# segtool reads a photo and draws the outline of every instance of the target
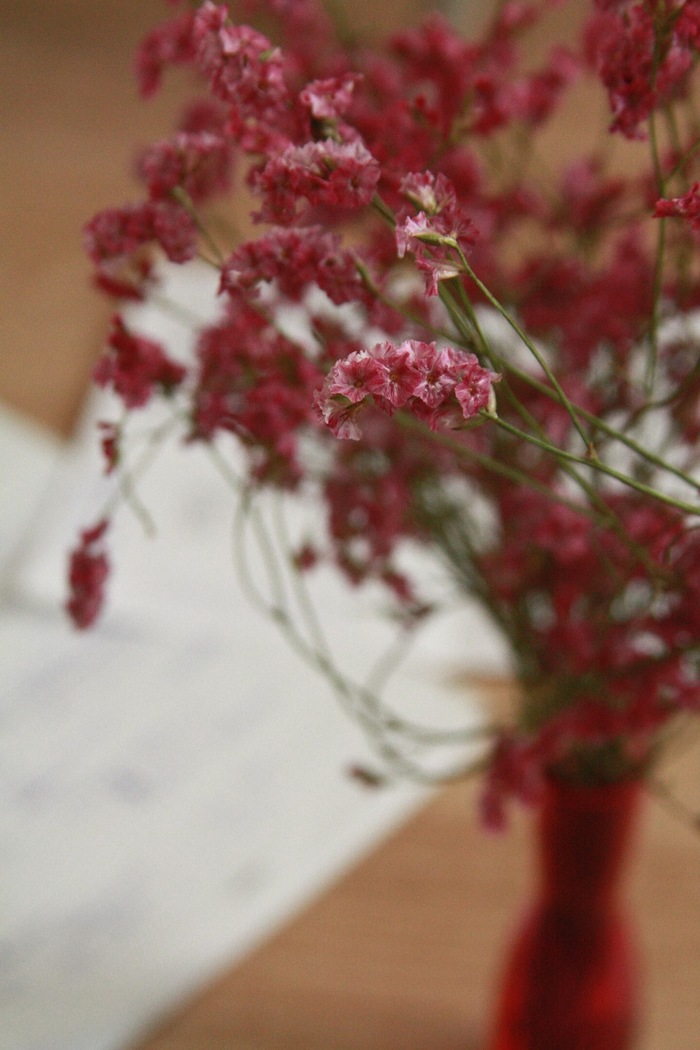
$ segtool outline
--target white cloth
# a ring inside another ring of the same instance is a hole
[[[290,650],[273,624],[248,604],[229,565],[233,502],[200,448],[161,456],[144,497],[158,523],[159,536],[147,538],[136,518],[123,514],[112,538],[117,566],[109,611],[95,631],[76,635],[62,615],[66,552],[80,527],[92,524],[102,499],[92,433],[66,448],[4,409],[0,414],[0,915],[0,1050],[119,1050],[219,971],[261,941],[422,803],[425,791],[406,783],[370,793],[344,774],[345,767],[373,755],[355,724],[337,706],[325,681]],[[396,679],[392,691],[413,715],[459,723],[479,720],[475,706],[439,680],[465,662],[467,638],[479,667],[500,665],[502,652],[478,614],[465,610],[437,621]],[[389,637],[374,594],[358,602],[336,579],[321,574],[316,583],[322,621],[345,667],[355,673]]]

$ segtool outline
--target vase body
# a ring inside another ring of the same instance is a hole
[[[631,781],[597,787],[578,786],[551,779],[547,783],[538,824],[539,892],[514,941],[503,978],[490,1050],[632,1050],[638,1009],[638,971],[636,947],[619,898],[631,830],[640,793],[639,783]]]

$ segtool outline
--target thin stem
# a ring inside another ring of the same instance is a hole
[[[595,453],[590,440],[584,431],[572,404],[543,356],[532,341],[520,327],[512,316],[476,275],[469,264],[462,250],[457,241],[453,241],[453,246],[457,251],[465,271],[492,305],[507,322],[533,356],[547,377],[557,395],[560,402],[566,410],[590,457],[594,457]]]
[[[655,260],[652,299],[651,322],[649,334],[649,351],[647,357],[645,384],[647,397],[651,398],[654,387],[658,360],[658,334],[660,309],[664,272],[666,237],[666,221],[662,217],[659,222]],[[665,184],[658,139],[656,115],[652,108],[648,122],[650,147],[658,197],[665,197]],[[653,87],[655,89],[659,62],[658,38],[655,42],[654,57]]]
[[[213,261],[205,258],[205,261],[210,262],[219,270],[224,264],[224,256],[216,242],[214,240],[194,205],[193,201],[182,187],[177,186],[171,191],[175,199],[185,210],[194,222],[196,227],[213,256]]]
[[[643,459],[657,467],[662,471],[676,477],[700,493],[700,482],[686,472],[670,463],[650,449],[641,445],[623,431],[609,424],[601,417],[572,402],[575,411],[594,429],[599,430],[612,440],[616,441],[623,445]],[[554,391],[535,377],[504,359],[500,359],[500,367],[511,373],[517,378],[531,385],[534,389],[553,400],[558,400]],[[657,406],[662,407],[666,402],[659,402]]]
[[[297,604],[306,623],[308,631],[318,649],[330,658],[331,649],[322,627],[306,583],[304,573],[293,565],[291,553],[293,549],[283,512],[282,500],[278,497],[274,503],[273,523],[277,531],[279,545],[287,556],[286,562],[290,570],[290,576]]]
[[[536,446],[563,460],[590,467],[655,500],[693,515],[700,515],[700,505],[691,504],[666,494],[619,471],[597,458],[588,459],[580,455],[567,451],[523,431],[499,417],[485,416],[495,424],[518,438]]]
[[[151,466],[167,439],[179,423],[179,417],[175,414],[148,434],[146,447],[131,468],[120,468],[116,489],[106,501],[101,518],[112,518],[121,503],[130,508],[141,523],[147,535],[152,536],[157,531],[152,517],[138,495],[136,485]]]
[[[560,468],[584,493],[592,505],[596,507],[607,523],[614,527],[623,540],[630,543],[622,524],[594,487],[571,465],[560,461]],[[526,408],[507,385],[506,391],[511,404],[531,429],[544,440],[548,440],[547,433],[536,418]],[[488,345],[470,301],[460,282],[459,289],[468,315],[477,333],[481,343],[490,357],[494,359],[494,363],[498,368],[504,363],[500,355],[495,355]],[[543,384],[553,398],[558,401],[556,393]]]
[[[470,726],[459,729],[440,730],[421,726],[398,715],[383,703],[376,692],[355,682],[341,671],[327,647],[304,637],[289,606],[281,568],[285,561],[276,551],[273,539],[262,516],[254,505],[251,490],[231,471],[223,458],[218,455],[213,458],[217,466],[242,494],[234,521],[234,545],[240,582],[249,601],[278,626],[295,652],[326,678],[338,698],[358,722],[386,764],[398,774],[426,784],[431,784],[469,775],[475,762],[459,763],[449,768],[432,773],[410,758],[393,740],[394,735],[406,746],[427,747],[464,745],[490,739],[497,730],[489,725]],[[253,576],[245,538],[249,527],[255,537],[257,547],[265,565],[272,598],[264,597]],[[384,672],[377,665],[375,672],[383,682]],[[297,579],[296,570],[292,569],[293,579]]]
[[[427,424],[404,412],[398,412],[394,418],[403,428],[416,431],[428,439],[444,447],[469,460],[488,471],[538,492],[553,502],[563,505],[587,518],[600,523],[600,519],[591,508],[556,491],[529,473],[486,454],[471,448],[459,440],[445,433],[431,431]]]
[[[355,258],[355,266],[365,285],[374,298],[388,307],[422,331],[449,342],[455,342],[455,332],[429,324],[421,317],[384,293],[374,281],[368,269],[360,259]],[[465,337],[468,341],[465,345],[470,349],[473,345],[473,335],[465,331]]]
[[[648,399],[652,398],[655,384],[658,361],[658,340],[660,307],[663,289],[666,241],[666,230],[667,220],[663,217],[658,220],[657,244],[655,258],[652,299],[651,323],[649,333],[649,350],[647,358],[645,380],[645,392]]]

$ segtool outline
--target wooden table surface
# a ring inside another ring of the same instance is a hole
[[[531,820],[517,812],[507,833],[494,836],[479,828],[475,813],[476,784],[463,783],[441,791],[423,810],[270,941],[213,983],[133,1050],[470,1050],[483,1047],[503,950],[532,882]],[[645,798],[628,872],[629,909],[639,933],[644,975],[644,1012],[638,1050],[697,1050],[700,1042],[700,834],[651,796]],[[694,746],[664,763],[663,778],[688,802],[700,802],[697,773],[700,747]]]

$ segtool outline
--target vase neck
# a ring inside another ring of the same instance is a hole
[[[597,907],[604,908],[613,904],[618,890],[621,870],[640,794],[640,782],[632,780],[601,786],[591,787],[572,784],[550,778],[547,784],[540,814],[540,853],[542,896],[547,904],[573,913]]]

